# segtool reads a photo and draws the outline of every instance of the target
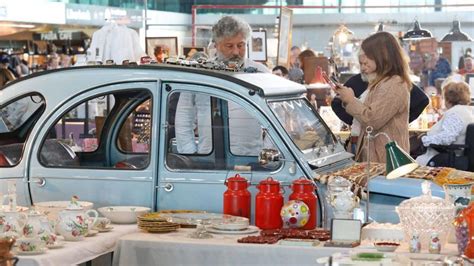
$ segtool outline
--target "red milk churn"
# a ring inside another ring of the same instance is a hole
[[[247,189],[249,184],[247,179],[237,174],[233,177],[231,177],[226,180],[226,184],[228,188],[224,193],[223,198],[223,213],[231,215],[245,217],[250,219],[251,213],[251,193]]]
[[[304,177],[300,177],[300,178],[292,182],[292,186],[291,186],[293,193],[289,196],[289,200],[299,200],[304,202],[308,206],[310,215],[309,219],[305,226],[301,228],[307,230],[313,229],[316,227],[317,215],[317,197],[314,192],[316,188],[314,184],[309,180]]]
[[[277,229],[282,227],[283,223],[280,215],[281,209],[284,201],[283,196],[280,190],[280,183],[272,178],[271,176],[266,179],[261,181],[257,187],[260,190],[256,196],[255,225],[263,230],[266,229]]]

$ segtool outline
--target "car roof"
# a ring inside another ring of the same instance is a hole
[[[129,79],[135,77],[136,79],[149,77],[156,71],[167,71],[178,74],[185,73],[204,75],[236,83],[264,97],[280,96],[285,95],[297,95],[306,92],[306,88],[302,85],[277,76],[269,73],[250,73],[227,71],[208,70],[203,68],[179,66],[167,64],[158,64],[154,65],[111,65],[89,66],[72,67],[68,68],[51,70],[35,73],[9,83],[0,90],[0,94],[16,84],[27,81],[40,81],[46,84],[57,82],[64,78],[71,77],[71,82],[75,76],[93,71],[95,78],[85,79],[80,79],[84,87],[98,86],[97,85],[99,75],[104,81],[110,82],[122,80],[128,76]]]

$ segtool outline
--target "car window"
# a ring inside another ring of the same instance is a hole
[[[185,92],[174,92],[168,96],[167,119],[167,152],[167,166],[172,169],[212,169],[268,171],[268,168],[264,168],[259,165],[258,155],[263,148],[276,148],[270,137],[262,134],[262,125],[253,114],[237,103],[203,93]]]
[[[82,101],[67,111],[54,125],[42,145],[39,159],[42,164],[49,167],[100,168],[119,168],[140,169],[146,167],[149,161],[149,145],[151,130],[151,119],[149,111],[151,107],[151,96],[148,91],[138,90],[131,90],[101,95]],[[144,116],[147,111],[147,118],[147,123]]]
[[[121,128],[119,136],[117,140],[117,145],[120,150],[125,153],[149,153],[149,148],[151,133],[151,100],[146,100],[146,101],[138,105],[128,116]]]
[[[8,104],[0,109],[0,133],[13,132],[17,129],[21,127],[40,107],[44,105],[44,99],[39,95],[36,94],[22,97]]]
[[[0,167],[8,167],[13,166],[19,163],[22,157],[23,151],[23,145],[26,141],[37,120],[39,119],[45,108],[45,102],[43,97],[38,94],[33,94],[21,97],[9,103],[4,106],[0,106]]]

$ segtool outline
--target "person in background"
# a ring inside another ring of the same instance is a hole
[[[11,54],[9,58],[9,65],[8,67],[10,71],[14,74],[15,78],[20,78],[21,76],[21,71],[20,66],[19,66],[21,61],[19,55],[15,54]]]
[[[71,66],[71,58],[70,56],[65,54],[61,54],[60,58],[60,62],[59,64],[61,68],[66,68]]]
[[[165,56],[164,51],[162,46],[155,46],[154,51],[154,55],[156,59],[157,62],[159,63],[163,63],[164,61]]]
[[[197,153],[200,154],[208,153],[211,149],[212,145],[212,138],[211,105],[210,96],[203,94],[197,94],[184,92],[180,94],[176,109],[175,122],[175,130],[178,153],[191,154]],[[247,42],[252,31],[249,24],[239,18],[232,16],[223,16],[212,28],[212,36],[216,51],[216,56],[215,60],[230,65],[236,64],[245,67],[254,67],[258,72],[270,73],[269,69],[262,64],[258,63],[246,58],[246,52]],[[245,110],[241,106],[229,101],[228,106],[229,112],[228,117],[230,146],[232,151],[240,155],[256,156],[262,147],[261,128],[256,120]],[[195,132],[197,132],[198,138],[198,142],[195,141]]]
[[[283,66],[277,66],[272,69],[272,73],[275,75],[288,79],[288,74],[289,72],[287,68]]]
[[[416,160],[420,165],[429,165],[429,161],[440,152],[428,146],[431,144],[443,145],[458,144],[464,144],[465,141],[467,125],[474,122],[474,110],[472,106],[469,106],[471,102],[469,85],[465,82],[453,82],[453,81],[446,84],[443,88],[443,96],[447,110],[439,121],[428,131],[426,135],[421,138],[423,145],[428,148],[425,153],[417,157]]]
[[[52,53],[49,58],[48,61],[47,68],[48,70],[60,68],[60,58],[57,53]]]
[[[465,57],[464,60],[464,68],[460,69],[459,69],[458,73],[462,75],[470,74],[474,73],[473,60],[473,58],[471,57]]]
[[[345,107],[346,112],[352,116],[360,123],[360,128],[356,154],[356,160],[361,161],[367,159],[367,153],[371,154],[372,161],[386,163],[385,150],[385,145],[389,140],[382,136],[372,139],[369,152],[366,148],[367,141],[365,131],[369,125],[373,128],[373,135],[383,131],[392,140],[396,141],[403,150],[409,152],[408,116],[410,91],[412,86],[409,75],[408,61],[398,41],[392,34],[385,32],[377,32],[364,40],[361,45],[361,68],[368,78],[369,87],[364,102],[355,97],[353,89],[339,84],[335,89]]]
[[[0,56],[0,89],[8,83],[16,79],[14,75],[8,68],[10,60],[7,54],[3,53],[1,53]]]
[[[313,104],[314,109],[317,110],[318,110],[317,97],[318,96],[314,93],[310,94],[309,100],[311,104],[312,106]]]
[[[422,73],[428,77],[428,86],[435,86],[435,80],[439,78],[445,78],[450,75],[452,71],[451,66],[448,60],[440,56],[438,52],[430,54],[426,54],[424,58],[425,63],[425,67]]]
[[[216,56],[215,60],[222,62],[228,65],[236,64],[244,67],[245,68],[251,67],[256,68],[258,72],[270,73],[269,69],[264,65],[254,61],[246,57],[246,48],[247,42],[250,37],[251,29],[250,25],[246,22],[234,16],[223,16],[212,28],[213,41],[216,49]]]
[[[360,124],[354,121],[352,116],[348,114],[342,105],[341,98],[335,97],[331,103],[332,109],[339,118],[346,124],[351,126],[351,133],[349,139],[352,148],[351,150],[354,154],[358,139],[360,128]],[[429,99],[422,89],[413,83],[410,94],[409,123],[417,119],[429,103]],[[345,86],[353,89],[355,96],[363,101],[362,95],[367,89],[369,85],[366,70],[363,66],[364,56],[359,54],[359,63],[361,67],[361,73],[353,76],[346,81]]]
[[[301,82],[299,83],[303,84],[305,82],[304,78],[305,64],[304,66],[305,60],[305,59],[309,58],[316,57],[316,54],[310,49],[306,49],[308,50],[305,50],[298,55],[298,63],[301,70],[303,74],[301,78]]]
[[[298,61],[298,57],[301,52],[301,49],[297,46],[293,46],[290,51],[290,66],[288,72],[289,72],[288,77],[291,80],[298,83],[303,83],[303,74],[304,76],[302,69],[301,69]]]
[[[458,70],[460,70],[464,68],[465,66],[464,59],[468,57],[472,57],[472,50],[471,48],[467,48],[464,54],[460,56],[458,64]]]
[[[19,68],[20,68],[21,75],[19,76],[23,77],[26,76],[30,74],[30,69],[29,69],[27,61],[22,59],[20,62]]]

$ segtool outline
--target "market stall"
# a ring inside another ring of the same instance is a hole
[[[126,265],[153,265],[157,263],[161,265],[327,265],[329,256],[339,253],[337,259],[341,262],[348,263],[348,265],[368,265],[369,261],[359,260],[350,261],[351,255],[376,251],[371,243],[366,242],[354,249],[348,248],[324,247],[322,243],[316,246],[295,242],[290,242],[278,244],[243,244],[237,242],[241,235],[215,235],[210,239],[192,239],[187,236],[194,229],[181,229],[177,232],[166,234],[150,234],[141,232],[127,235],[120,238],[114,254],[113,266]],[[395,253],[385,253],[384,265],[393,265],[401,261],[410,263],[410,258],[417,258],[420,263],[422,258],[427,262],[441,260],[457,253],[455,245],[444,246],[441,254],[429,254],[426,250],[418,254],[408,253],[408,246],[404,244],[398,248]],[[378,259],[375,265],[380,265],[382,259]],[[352,254],[347,256],[341,254]]]

